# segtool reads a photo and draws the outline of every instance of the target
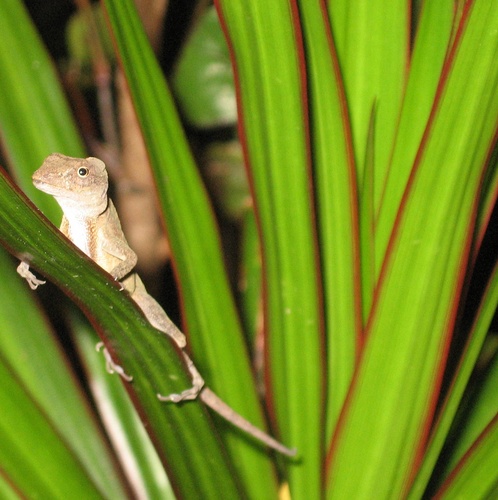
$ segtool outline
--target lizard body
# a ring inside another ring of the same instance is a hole
[[[204,381],[192,361],[183,349],[186,345],[185,335],[177,328],[157,302],[147,292],[139,276],[132,271],[137,261],[136,254],[129,246],[122,231],[119,218],[112,202],[107,196],[108,180],[105,165],[101,160],[91,157],[84,159],[68,157],[62,154],[54,153],[47,158],[42,165],[33,175],[33,183],[39,189],[55,197],[64,212],[60,230],[78,247],[119,282],[137,304],[147,319],[154,327],[170,336],[180,348],[188,369],[192,376],[193,386],[179,394],[172,394],[168,396],[156,395],[162,401],[177,402],[199,398],[207,405],[227,420],[281,453],[291,456],[295,455],[295,451],[287,448],[240,416],[205,385]],[[18,266],[18,272],[25,278],[33,289],[44,282],[37,279],[30,271],[27,263],[23,262]],[[133,379],[120,367],[114,364],[109,353],[104,349],[108,371],[118,373],[129,382]]]

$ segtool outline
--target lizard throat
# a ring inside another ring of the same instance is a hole
[[[96,257],[94,245],[91,243],[96,241],[96,218],[90,217],[73,217],[71,218],[67,218],[68,222],[68,237],[78,248],[91,258],[95,260]]]

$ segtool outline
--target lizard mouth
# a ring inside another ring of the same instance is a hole
[[[55,191],[61,191],[54,188],[56,187],[48,183],[35,178],[33,178],[33,183],[36,188],[48,194],[53,195],[57,194],[57,192]]]
[[[48,185],[44,182],[35,178],[33,178],[33,183],[35,187],[40,188],[45,186]]]

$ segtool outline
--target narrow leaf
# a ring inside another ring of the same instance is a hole
[[[498,475],[496,465],[498,462],[498,414],[481,435],[479,439],[469,452],[462,460],[454,474],[451,476],[437,496],[438,499],[471,498],[495,498],[498,493]]]
[[[399,210],[401,199],[406,188],[412,167],[433,106],[438,84],[441,76],[445,59],[449,51],[453,26],[454,8],[454,0],[428,0],[423,3],[421,17],[418,24],[412,56],[410,62],[408,80],[404,96],[399,124],[396,130],[394,150],[389,165],[388,175],[376,216],[375,242],[376,278],[384,259],[388,242]]]
[[[103,423],[113,446],[116,451],[118,459],[132,487],[137,498],[160,498],[165,500],[175,498],[164,469],[150,439],[119,378],[111,375],[106,371],[105,363],[101,356],[96,355],[96,344],[100,340],[88,323],[77,312],[71,312],[70,321],[76,343],[87,374],[87,380]]]
[[[379,286],[368,328],[366,344],[335,442],[329,470],[329,494],[331,498],[342,498],[354,495],[358,498],[399,496],[403,496],[409,487],[409,481],[417,468],[431,421],[444,367],[446,350],[451,336],[467,264],[481,182],[484,175],[486,162],[496,131],[498,112],[498,66],[494,63],[498,54],[498,4],[475,0],[458,35],[458,49],[451,56],[438,92],[439,98],[411,179],[410,190],[405,196]]]
[[[102,498],[103,491],[99,491],[71,451],[60,437],[44,414],[16,378],[11,368],[0,355],[0,400],[2,404],[2,417],[0,421],[0,437],[2,444],[0,448],[0,461],[3,473],[24,497],[33,498],[68,498],[77,491],[86,498]]]
[[[2,34],[2,42],[0,46],[0,129],[1,139],[11,164],[15,165],[19,173],[16,178],[22,188],[37,205],[44,208],[47,216],[54,222],[59,221],[61,212],[55,201],[45,196],[32,185],[30,178],[35,166],[40,165],[45,157],[54,152],[75,156],[83,156],[83,147],[71,117],[70,112],[52,64],[34,28],[23,3],[19,0],[5,0],[0,3],[0,30]]]
[[[69,242],[17,193],[5,175],[0,175],[0,243],[16,256],[29,255],[32,266],[57,285],[78,304],[96,327],[115,361],[134,377],[132,383],[125,384],[152,437],[161,460],[168,466],[175,491],[187,496],[194,491],[203,496],[215,495],[222,487],[231,495],[238,496],[234,475],[203,407],[197,401],[181,406],[164,404],[157,399],[156,394],[168,394],[188,388],[191,383],[169,338],[152,327],[132,300],[120,291],[119,285],[98,266]],[[211,467],[206,469],[204,457],[208,449]]]
[[[365,2],[361,0],[329,0],[327,3],[332,29],[344,80],[345,91],[350,113],[355,156],[357,161],[358,179],[363,179],[363,165],[372,106],[376,103],[377,107],[375,136],[374,187],[374,206],[377,211],[387,175],[406,79],[409,36],[410,3],[405,0],[397,0],[388,4],[383,0],[376,0]]]
[[[360,200],[360,225],[361,259],[362,297],[362,316],[363,324],[366,325],[372,306],[376,281],[375,270],[375,241],[374,228],[375,224],[374,207],[374,155],[375,139],[374,141],[376,108],[373,105],[370,120],[369,132],[367,137],[366,158],[365,156],[363,171],[364,175]]]
[[[321,462],[323,451],[323,370],[321,326],[312,194],[310,190],[307,114],[303,76],[301,72],[302,50],[295,2],[285,0],[240,2],[220,0],[216,4],[226,32],[237,77],[240,128],[252,185],[258,223],[260,228],[264,275],[265,319],[268,383],[268,398],[285,442],[297,447],[304,458],[300,466],[288,469],[291,495],[319,497],[322,483]]]
[[[436,462],[449,431],[465,389],[479,354],[498,304],[498,264],[493,272],[469,336],[469,341],[462,356],[462,360],[457,369],[456,374],[445,402],[439,414],[433,430],[430,441],[425,451],[423,461],[410,491],[410,499],[420,498],[425,490]]]
[[[477,440],[480,435],[498,413],[498,397],[496,391],[498,379],[498,357],[495,352],[494,358],[485,370],[480,371],[485,373],[475,374],[479,382],[478,387],[471,383],[469,387],[472,391],[466,399],[463,410],[464,414],[467,413],[458,426],[458,434],[453,442],[453,446],[445,468],[447,471],[451,471],[465,454]],[[471,412],[466,412],[469,408]]]
[[[32,401],[43,413],[48,425],[52,426],[58,435],[61,442],[79,462],[82,469],[101,492],[106,491],[115,495],[124,495],[123,487],[118,479],[119,474],[92,413],[77,382],[54,336],[40,312],[39,306],[34,302],[31,291],[15,272],[15,263],[1,249],[0,258],[0,326],[1,332],[0,353],[5,362],[9,364],[14,375],[27,395]],[[61,472],[65,465],[64,461],[58,464]],[[63,481],[68,471],[58,477]],[[26,442],[24,446],[29,450],[30,444]],[[15,435],[17,426],[10,431]]]
[[[224,266],[218,232],[210,203],[188,146],[173,100],[131,0],[105,0],[104,5],[107,11],[113,35],[141,127],[153,169],[179,284],[187,329],[190,334],[189,343],[194,353],[193,357],[207,384],[238,412],[256,425],[264,427],[264,421],[238,316]],[[229,429],[222,435],[231,453],[231,457],[250,496],[262,496],[277,488],[276,476],[271,458],[247,443]],[[260,480],[256,482],[252,479],[256,472]],[[206,466],[206,474],[212,468]]]
[[[299,1],[300,12],[302,19],[309,91],[310,96],[309,107],[314,178],[317,195],[318,230],[324,299],[324,312],[327,337],[328,375],[328,388],[326,422],[326,441],[330,439],[350,384],[358,352],[361,334],[360,277],[357,208],[357,184],[350,127],[339,66],[326,13],[319,2]]]

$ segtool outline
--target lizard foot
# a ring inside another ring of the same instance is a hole
[[[108,350],[104,346],[104,342],[100,342],[96,346],[96,350],[99,352],[101,349],[105,358],[106,364],[106,368],[107,372],[111,374],[116,373],[122,377],[122,378],[128,382],[131,382],[133,379],[133,377],[126,374],[123,368],[115,363],[114,363]]]
[[[158,393],[157,394],[157,398],[162,402],[166,402],[179,403],[183,401],[196,400],[201,388],[200,388],[194,386],[189,389],[185,390],[180,393],[173,393],[167,396],[164,396]]]
[[[22,261],[17,268],[18,274],[25,279],[26,279],[31,289],[34,290],[40,285],[42,285],[47,282],[39,279],[29,270],[29,266],[26,262]]]
[[[115,281],[119,284],[120,288],[119,292],[120,291],[121,291],[125,290],[125,286],[124,286],[123,282],[119,281],[120,280],[116,277],[115,276]]]
[[[190,358],[186,353],[182,351],[183,356],[186,363],[189,371],[192,376],[192,387],[183,391],[180,393],[174,393],[167,396],[164,396],[158,393],[157,396],[158,399],[163,402],[169,402],[178,403],[182,401],[195,400],[198,396],[204,386],[204,381],[202,377],[195,366],[193,362]]]

